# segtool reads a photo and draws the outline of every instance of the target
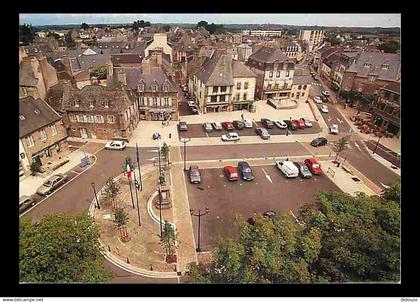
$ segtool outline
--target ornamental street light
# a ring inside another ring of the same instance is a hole
[[[91,184],[94,192],[96,203],[97,208],[100,209],[99,201],[98,201],[95,185],[93,181]]]
[[[201,225],[201,217],[205,215],[209,214],[209,209],[207,206],[204,213],[201,213],[201,210],[198,210],[198,214],[195,214],[193,209],[190,209],[190,213],[193,217],[194,216],[198,217],[198,246],[196,250],[198,252],[200,252],[201,251],[200,244]]]
[[[184,171],[186,171],[187,170],[186,165],[186,144],[192,139],[188,138],[185,138],[180,141],[184,144]]]

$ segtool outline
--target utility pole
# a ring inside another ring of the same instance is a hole
[[[209,208],[206,207],[204,213],[201,213],[201,210],[198,210],[198,214],[194,214],[194,210],[192,209],[190,209],[190,213],[193,217],[194,216],[198,217],[198,246],[196,250],[198,252],[200,252],[201,251],[200,244],[201,225],[201,217],[205,215],[209,214]]]
[[[159,184],[159,193],[158,191],[159,195],[159,216],[160,232],[160,236],[162,237],[163,230],[162,229],[162,199],[161,184]]]
[[[91,184],[93,189],[96,201],[96,205],[99,210],[100,208],[100,206],[98,201],[95,185],[93,181]]]
[[[141,226],[140,212],[139,203],[137,190],[138,192],[139,188],[136,183],[135,193],[137,206],[138,218],[139,222],[139,226]],[[135,174],[135,171],[133,171],[134,175],[135,182],[137,182]]]
[[[379,138],[376,144],[375,148],[373,152],[374,155],[378,147],[381,137],[380,135]]]
[[[182,139],[181,141],[184,145],[184,171],[188,170],[186,168],[186,143],[187,143],[192,139],[188,138],[184,138],[186,139]]]
[[[139,181],[140,191],[142,191],[142,186],[141,171],[140,167],[139,152],[137,142],[136,144],[136,156],[138,165],[139,173]]]

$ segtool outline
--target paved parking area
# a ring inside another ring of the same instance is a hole
[[[210,213],[201,218],[201,250],[210,250],[215,244],[219,236],[238,236],[238,230],[234,223],[236,213],[242,214],[246,219],[257,212],[261,213],[268,210],[274,210],[278,213],[293,211],[296,215],[299,205],[313,202],[315,193],[319,191],[341,191],[327,176],[323,175],[304,180],[300,178],[292,179],[286,179],[280,171],[273,165],[252,167],[255,178],[253,182],[246,182],[242,180],[235,182],[229,182],[223,174],[222,168],[201,170],[202,183],[193,185],[189,183],[187,175],[185,174],[190,208],[195,210],[209,208]],[[193,216],[194,235],[197,242],[198,219]]]
[[[220,131],[213,131],[209,133],[205,132],[202,124],[188,124],[188,130],[186,131],[179,132],[179,138],[193,138],[216,137],[220,137],[224,134],[228,133],[228,131],[224,129]],[[255,128],[265,128],[260,122],[253,122],[253,128],[245,128],[241,130],[236,129],[231,131],[232,132],[236,132],[241,136],[257,136]],[[309,128],[295,130],[290,132],[293,134],[315,134],[321,132],[320,125],[316,122],[312,120],[313,127]],[[267,129],[270,135],[286,135],[286,129],[279,129],[275,125],[273,129]]]

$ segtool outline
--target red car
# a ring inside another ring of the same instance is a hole
[[[227,130],[234,130],[234,126],[232,122],[222,122],[222,126]]]
[[[292,123],[296,123],[294,124],[296,125],[298,129],[302,129],[306,128],[306,126],[304,122],[305,121],[299,120],[292,120]]]
[[[238,172],[236,168],[232,166],[225,166],[223,169],[225,175],[228,179],[230,181],[235,181],[239,180],[239,176]]]
[[[308,167],[312,174],[316,175],[320,175],[323,174],[320,164],[313,158],[308,158],[310,159],[305,159],[304,164]]]

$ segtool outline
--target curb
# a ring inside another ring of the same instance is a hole
[[[116,266],[130,273],[146,277],[155,278],[176,278],[178,277],[176,272],[168,272],[148,271],[128,264],[112,255],[112,253],[106,251],[106,249],[102,241],[99,238],[98,240],[103,250],[101,253],[107,260]],[[88,213],[90,217],[94,218],[95,206],[95,198],[93,198],[91,203],[89,207]],[[124,175],[123,173],[114,178],[114,180],[117,180]],[[104,185],[97,193],[97,195],[100,195],[104,187]]]
[[[374,157],[373,151],[368,148],[364,140],[361,141],[365,149],[371,157],[384,166],[396,174],[400,176],[401,171],[401,167],[396,170],[390,167],[393,165],[393,164],[381,156],[380,155],[376,155],[382,159],[380,161],[375,155]],[[388,163],[390,165],[386,165],[384,162]]]

